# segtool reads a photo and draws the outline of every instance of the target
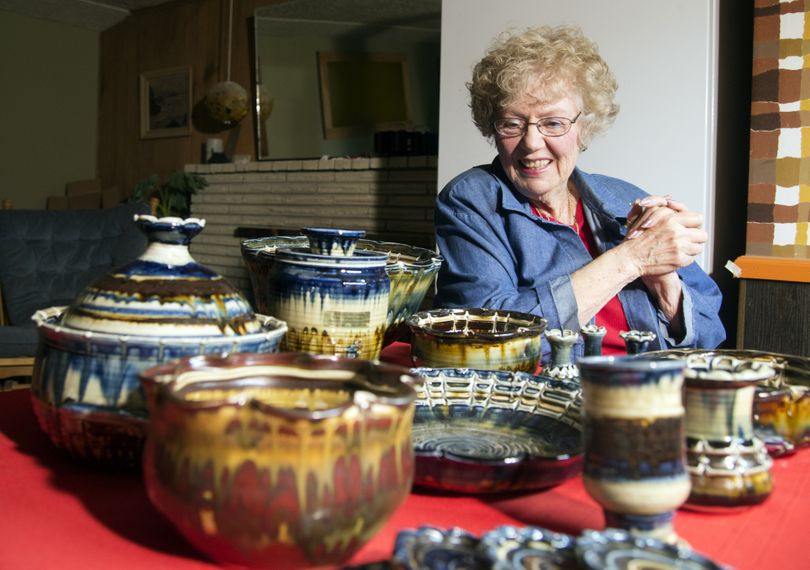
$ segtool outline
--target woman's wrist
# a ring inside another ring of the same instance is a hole
[[[667,274],[655,276],[643,276],[642,280],[659,309],[669,321],[669,327],[670,335],[674,338],[682,338],[684,333],[683,304],[683,287],[678,273],[672,272]]]

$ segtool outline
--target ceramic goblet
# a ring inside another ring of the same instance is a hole
[[[607,526],[625,529],[633,534],[649,536],[672,543],[679,541],[672,526],[675,510],[686,501],[690,491],[690,480],[685,463],[684,410],[682,395],[684,376],[684,362],[664,358],[612,357],[586,357],[578,360],[583,400],[584,485],[589,494],[603,507]]]

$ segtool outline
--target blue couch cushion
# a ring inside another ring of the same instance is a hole
[[[132,203],[109,209],[48,211],[44,210],[0,210],[0,283],[10,325],[28,325],[32,316],[37,310],[57,305],[69,305],[83,288],[100,276],[137,258],[145,250],[146,238],[132,219],[136,213],[149,213],[146,205]]]
[[[18,357],[35,356],[38,344],[38,331],[33,322],[26,325],[10,326],[0,326],[0,358],[5,357]]]

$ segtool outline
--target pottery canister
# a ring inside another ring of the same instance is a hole
[[[353,255],[341,256],[316,254],[290,249],[279,249],[268,279],[268,301],[275,315],[287,322],[288,330],[282,350],[336,355],[353,358],[374,359],[379,357],[387,325],[387,312],[390,290],[390,282],[386,272],[387,255],[365,250],[356,250]]]
[[[272,316],[255,314],[246,298],[222,276],[195,261],[188,250],[191,240],[203,230],[206,221],[194,218],[136,216],[135,222],[147,236],[150,245],[138,259],[100,277],[84,288],[69,307],[50,307],[34,314],[40,339],[32,380],[32,404],[40,424],[55,445],[78,457],[116,467],[133,468],[140,464],[148,414],[138,374],[147,368],[178,358],[204,354],[276,352],[287,327]]]
[[[751,360],[742,360],[728,356],[697,355],[686,358],[686,436],[688,469],[693,481],[689,504],[732,507],[761,503],[770,495],[773,485],[770,470],[773,463],[762,440],[755,433],[752,412],[756,386],[775,374],[773,368],[764,363]]]
[[[578,360],[583,397],[583,444],[585,457],[583,478],[586,490],[604,508],[606,526],[619,528],[671,542],[677,540],[672,525],[675,510],[687,499],[691,489],[685,461],[683,388],[684,363],[676,360],[610,356],[606,357],[586,357]]]

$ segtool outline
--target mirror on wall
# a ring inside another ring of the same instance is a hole
[[[435,154],[438,126],[441,0],[339,0],[327,3],[317,0],[291,0],[255,10],[255,49],[257,157],[261,160],[404,154]]]

